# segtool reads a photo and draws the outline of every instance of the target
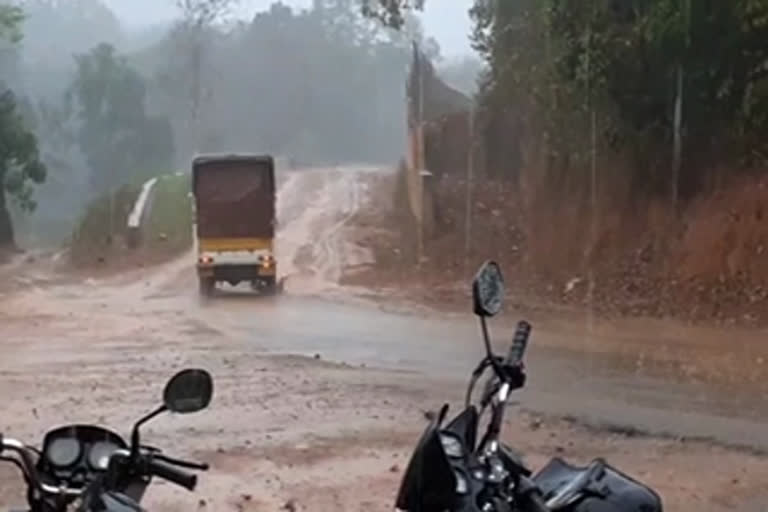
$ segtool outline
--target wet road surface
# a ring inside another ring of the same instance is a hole
[[[201,304],[191,299],[189,308],[199,308],[199,318],[212,328],[222,331],[259,351],[313,356],[318,353],[325,359],[359,365],[411,371],[453,381],[457,391],[484,353],[478,325],[468,313],[464,319],[436,314],[433,318],[386,313],[371,306],[336,303],[313,298],[287,296],[269,299],[231,293],[221,295],[213,301]],[[682,382],[676,377],[647,376],[642,372],[629,373],[612,365],[610,359],[602,360],[565,348],[553,348],[551,339],[558,336],[535,327],[528,356],[529,383],[519,397],[522,406],[533,410],[578,418],[600,426],[633,427],[641,431],[689,437],[711,437],[722,442],[768,449],[768,407],[763,397],[752,392],[721,391],[708,385]],[[499,351],[504,351],[513,331],[508,328],[492,330]]]
[[[122,305],[128,314],[171,316],[176,323],[224,337],[254,354],[294,354],[349,364],[417,373],[446,382],[454,394],[459,397],[470,371],[484,354],[478,324],[469,313],[465,315],[388,313],[371,303],[351,299],[346,290],[328,287],[323,293],[295,291],[302,283],[289,285],[287,294],[277,297],[258,297],[246,289],[223,288],[210,301],[199,298],[194,284],[190,257],[172,263],[152,276],[131,283],[110,285],[100,282],[62,286],[28,295],[37,306],[48,304],[57,311],[98,309],[107,303],[111,309]],[[518,396],[521,405],[530,410],[577,418],[595,426],[621,428],[693,438],[712,438],[721,442],[768,450],[768,406],[759,388],[725,388],[649,368],[637,369],[620,357],[597,356],[582,351],[561,331],[535,324],[528,355],[528,385]],[[509,322],[498,322],[502,325],[490,327],[498,351],[505,351],[512,332]]]
[[[243,450],[242,437],[255,435],[243,422],[255,414],[252,402],[267,409],[249,421],[259,433],[290,431],[284,425],[295,422],[293,436],[345,434],[343,426],[363,414],[367,426],[380,429],[388,443],[401,442],[396,426],[404,421],[413,429],[413,421],[397,417],[407,410],[436,408],[445,400],[461,399],[469,371],[483,355],[479,329],[471,315],[385,312],[353,290],[336,285],[337,277],[350,259],[365,260],[365,253],[349,247],[339,233],[364,196],[365,186],[354,179],[339,180],[337,175],[316,175],[301,183],[290,179],[284,185],[290,193],[281,197],[282,259],[289,261],[287,293],[276,298],[258,297],[245,290],[222,289],[210,301],[198,297],[191,254],[153,270],[134,271],[115,278],[56,284],[27,275],[24,290],[0,297],[3,337],[9,348],[0,369],[4,391],[24,390],[23,399],[9,404],[11,414],[0,427],[36,435],[60,413],[56,405],[63,394],[86,388],[99,395],[99,380],[108,374],[125,396],[104,395],[91,409],[102,418],[129,403],[132,411],[123,411],[112,420],[124,423],[145,404],[146,372],[155,379],[178,364],[197,364],[213,368],[223,391],[216,398],[223,416],[203,417],[197,433],[223,446],[222,453],[210,448],[222,467],[237,466],[234,479],[247,478],[236,454]],[[718,386],[647,365],[636,367],[634,358],[586,351],[584,343],[602,347],[600,337],[615,338],[603,332],[584,342],[581,324],[536,322],[528,356],[528,387],[518,396],[522,408],[575,419],[603,428],[596,437],[609,439],[622,427],[686,438],[707,437],[725,443],[768,449],[768,407],[761,386]],[[351,365],[357,374],[331,368],[317,380],[304,361],[271,370],[264,354],[293,354]],[[671,448],[649,444],[628,458],[639,468],[648,452],[656,454],[646,466],[655,468]],[[505,351],[515,317],[491,326],[498,349]],[[382,493],[390,495],[396,471],[387,472],[388,462],[365,464],[371,474],[388,473]],[[729,465],[743,464],[739,471],[762,465],[743,456],[728,454]],[[694,468],[713,462],[697,451],[684,460]],[[541,452],[560,447],[545,445],[560,434],[553,432],[535,442]],[[647,329],[620,333],[649,344]],[[582,456],[593,452],[584,434],[568,433],[584,442]],[[159,426],[155,434],[172,441],[173,431]],[[299,417],[296,408],[311,409],[314,419]],[[66,369],[81,365],[87,369],[66,378]],[[38,426],[33,429],[28,410],[31,403]],[[225,429],[220,419],[231,413]],[[406,452],[398,452],[397,459],[401,465]],[[660,483],[672,476],[654,475]],[[689,510],[722,510],[700,506]],[[307,478],[318,479],[316,467]]]

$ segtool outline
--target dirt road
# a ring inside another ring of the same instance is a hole
[[[365,292],[337,285],[343,269],[368,261],[370,255],[344,238],[345,227],[366,201],[366,170],[346,169],[289,174],[280,190],[280,261],[289,275],[286,295],[269,299],[254,297],[246,290],[222,289],[212,301],[198,298],[189,256],[150,271],[135,271],[107,279],[74,281],[46,269],[38,260],[0,271],[6,281],[21,277],[23,286],[11,287],[0,298],[0,392],[5,397],[0,432],[34,442],[51,426],[72,422],[100,422],[127,434],[131,421],[157,402],[165,379],[184,366],[204,366],[215,376],[216,392],[211,409],[192,416],[161,418],[146,429],[145,440],[174,454],[208,460],[213,470],[201,477],[199,491],[191,495],[158,482],[145,501],[150,509],[165,510],[334,510],[389,510],[410,449],[424,423],[424,411],[461,397],[466,372],[482,354],[476,326],[468,315],[388,313],[365,299]],[[654,367],[613,353],[586,356],[580,348],[584,340],[569,337],[568,324],[550,322],[537,326],[530,356],[530,387],[518,398],[527,411],[510,414],[509,437],[535,467],[554,454],[582,462],[601,455],[653,485],[662,493],[668,510],[759,512],[768,504],[768,460],[758,453],[768,447],[768,409],[761,384],[725,386],[687,377],[675,368]],[[0,505],[23,502],[20,480],[11,468],[0,467]],[[593,334],[592,344],[613,336],[606,330]],[[499,340],[509,339],[506,323],[495,331]],[[622,334],[643,341],[642,331]],[[643,435],[641,431],[668,434],[664,437]],[[717,442],[697,441],[693,437],[711,437]]]

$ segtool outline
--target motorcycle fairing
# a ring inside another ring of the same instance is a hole
[[[448,458],[444,450],[439,436],[440,426],[447,412],[447,404],[438,416],[430,422],[421,437],[414,451],[406,469],[396,501],[396,509],[412,512],[441,512],[452,509],[456,500],[455,491],[457,481]]]
[[[450,422],[444,429],[455,434],[464,440],[465,449],[469,452],[475,451],[477,440],[477,427],[479,419],[479,414],[476,407],[468,406]]]

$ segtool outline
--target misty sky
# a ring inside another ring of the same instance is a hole
[[[470,22],[467,12],[472,0],[434,0],[427,2],[427,8],[422,17],[427,33],[435,38],[441,46],[443,55],[448,57],[466,54],[471,51],[468,42],[467,35],[470,29]],[[142,26],[166,21],[173,18],[176,13],[173,0],[105,0],[123,21],[130,26]],[[272,0],[240,0],[241,5],[240,10],[243,16],[250,16],[253,12],[264,9],[274,2]],[[300,7],[305,7],[311,5],[311,0],[283,0],[284,4]]]

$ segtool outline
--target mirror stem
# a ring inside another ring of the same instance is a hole
[[[141,426],[167,410],[166,405],[162,405],[157,408],[136,422],[133,428],[131,436],[131,458],[134,462],[138,458],[140,445],[140,438],[139,431]]]
[[[491,365],[498,374],[500,370],[496,361],[494,357],[490,340],[489,332],[486,318],[481,315],[480,320],[482,333],[487,355]]]

